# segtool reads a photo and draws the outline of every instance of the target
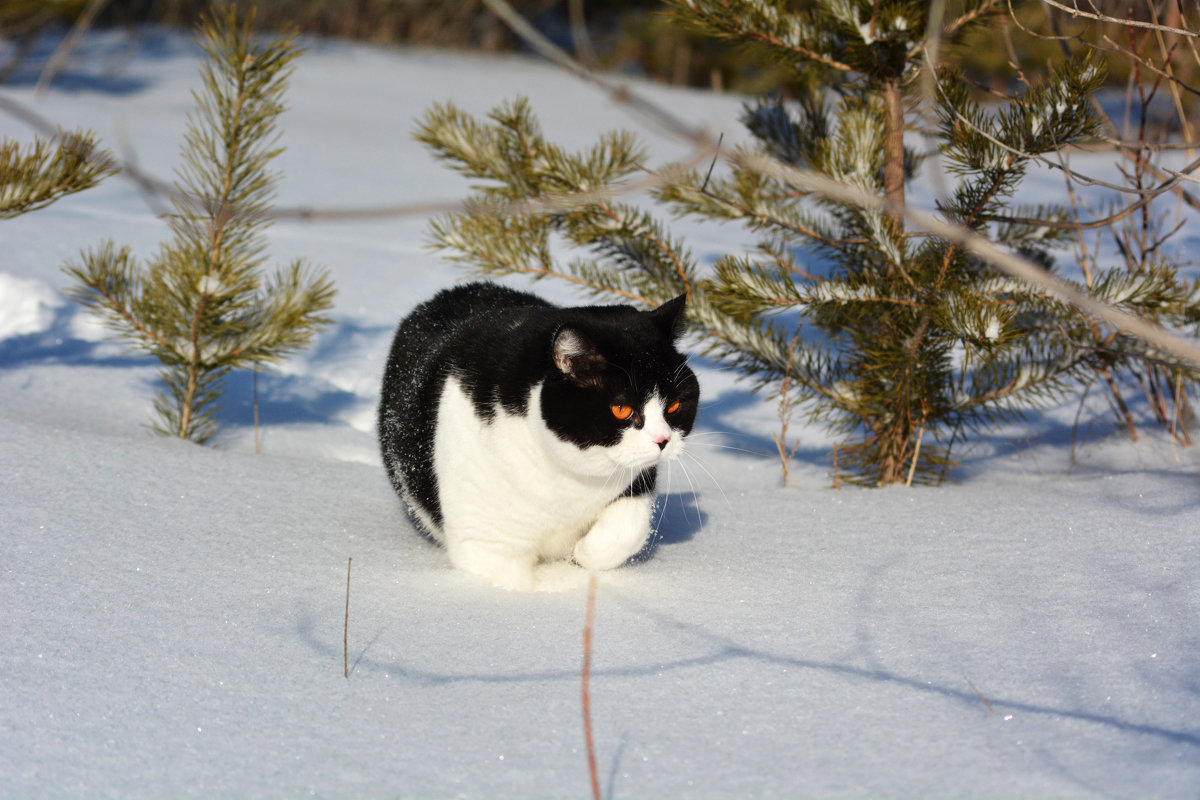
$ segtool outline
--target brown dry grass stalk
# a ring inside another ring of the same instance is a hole
[[[977,697],[983,704],[989,713],[990,714],[995,714],[995,710],[988,700],[986,699],[969,678],[968,679],[964,673],[963,677]]]
[[[586,753],[593,800],[601,800],[601,795],[594,744],[591,716],[590,695],[590,682],[592,647],[597,577],[593,572],[589,577],[585,624],[583,634],[583,658],[581,670],[581,703]]]
[[[918,433],[905,483],[906,486],[911,487],[918,461],[922,442],[926,427],[922,424]]]
[[[258,396],[258,380],[259,370],[255,369],[252,373],[252,396],[254,437],[255,455],[261,454],[260,441],[259,407]]]
[[[789,449],[788,444],[788,433],[793,410],[790,394],[792,384],[791,377],[795,354],[799,339],[798,332],[793,338],[789,348],[787,367],[780,384],[778,410],[778,417],[780,421],[780,431],[773,436],[781,461],[783,476],[783,483],[785,487],[791,485],[790,462],[799,448],[800,443],[795,441]]]
[[[352,562],[352,558],[348,558],[345,605],[343,649],[344,649],[344,677],[348,679],[348,621],[350,594],[350,574]]]

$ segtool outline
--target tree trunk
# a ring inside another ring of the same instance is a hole
[[[896,221],[897,228],[902,227],[902,219],[905,203],[903,134],[904,130],[904,121],[902,95],[899,76],[885,80],[884,84],[883,95],[886,106],[888,125],[887,135],[884,146],[883,178],[885,198],[891,208],[891,212]]]
[[[177,436],[180,438],[189,438],[191,425],[191,420],[198,380],[199,367],[195,363],[187,365],[187,380],[185,394],[180,409],[180,422]]]

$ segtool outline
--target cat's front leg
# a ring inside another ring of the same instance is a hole
[[[604,509],[587,533],[575,545],[573,555],[576,563],[588,570],[605,570],[618,567],[639,551],[648,539],[650,531],[650,518],[653,502],[653,494],[644,494],[636,496],[618,498]]]
[[[446,542],[448,556],[454,567],[488,581],[497,587],[517,591],[532,591],[535,587],[534,567],[537,557],[524,549],[479,539],[448,537]]]

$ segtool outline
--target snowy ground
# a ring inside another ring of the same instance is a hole
[[[378,464],[370,424],[390,329],[408,308],[463,275],[425,251],[425,219],[275,225],[271,252],[280,262],[299,254],[330,268],[340,289],[335,325],[311,351],[260,382],[264,453],[254,455],[248,378],[233,378],[216,447],[202,448],[146,434],[156,367],[127,357],[61,296],[61,263],[109,237],[146,255],[168,234],[131,183],[117,180],[0,227],[0,797],[584,797],[589,792],[578,695],[584,594],[524,595],[494,591],[448,569],[443,553],[411,532]],[[607,797],[1194,798],[1200,795],[1200,517],[1196,456],[1149,433],[1136,445],[1114,435],[1102,402],[1084,409],[1076,467],[1068,471],[1074,407],[1055,411],[967,449],[959,484],[940,489],[828,490],[827,438],[804,430],[790,489],[779,488],[774,412],[710,364],[701,366],[705,402],[689,460],[670,471],[658,544],[644,561],[602,576],[597,598],[592,703],[601,780]],[[459,198],[464,185],[411,141],[412,120],[433,101],[451,99],[478,113],[519,92],[528,95],[551,137],[581,146],[607,127],[640,127],[598,93],[531,61],[322,44],[303,56],[291,88],[279,200],[284,206],[358,206]],[[153,174],[170,176],[196,80],[197,53],[185,36],[144,31],[137,39],[95,34],[44,99],[24,79],[5,92],[66,128],[86,124]],[[735,136],[736,100],[646,86],[656,99]],[[688,223],[678,227],[704,256],[740,243],[738,233]],[[346,558],[353,557],[348,680],[342,676]],[[656,161],[684,156],[686,148],[646,130]],[[0,134],[28,139],[20,122],[0,116]],[[572,298],[562,286],[539,285],[556,300]],[[1060,191],[1050,178],[1030,191]]]

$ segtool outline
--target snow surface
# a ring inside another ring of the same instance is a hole
[[[61,264],[109,236],[146,256],[169,234],[133,184],[118,179],[0,227],[0,797],[587,797],[579,692],[584,593],[522,595],[493,590],[449,569],[443,553],[413,532],[379,465],[370,428],[391,327],[413,305],[464,275],[425,250],[425,217],[318,224],[277,223],[270,251],[280,263],[300,254],[330,268],[340,289],[335,324],[310,351],[259,381],[263,454],[254,454],[249,377],[231,378],[216,446],[203,448],[147,434],[156,365],[127,356],[62,296]],[[796,487],[780,488],[775,411],[714,365],[698,362],[705,402],[686,458],[670,469],[657,544],[642,561],[600,577],[591,698],[600,775],[606,797],[787,798],[1194,798],[1200,795],[1200,517],[1195,451],[1178,451],[1148,426],[1137,444],[1116,436],[1099,391],[1084,405],[1072,469],[1073,405],[967,447],[957,484],[938,489],[828,490],[828,436],[792,422],[801,444],[791,470]],[[612,126],[641,130],[658,162],[688,153],[590,88],[528,60],[317,43],[299,62],[286,117],[280,205],[323,207],[456,200],[466,185],[412,142],[413,119],[432,102],[451,99],[477,114],[520,92],[529,96],[550,137],[581,147]],[[146,29],[136,36],[93,34],[46,97],[35,99],[30,75],[5,92],[65,127],[86,125],[153,174],[170,176],[197,78],[197,49],[178,33]],[[736,139],[737,99],[640,85],[657,100]],[[674,226],[705,260],[745,243],[739,232],[685,221]],[[348,681],[341,672],[347,558],[352,557]],[[1054,176],[1033,176],[1032,196],[1062,191]],[[0,116],[0,135],[29,138],[20,122]],[[579,296],[544,282],[537,289],[560,301]],[[1198,245],[1194,222],[1183,242]]]

